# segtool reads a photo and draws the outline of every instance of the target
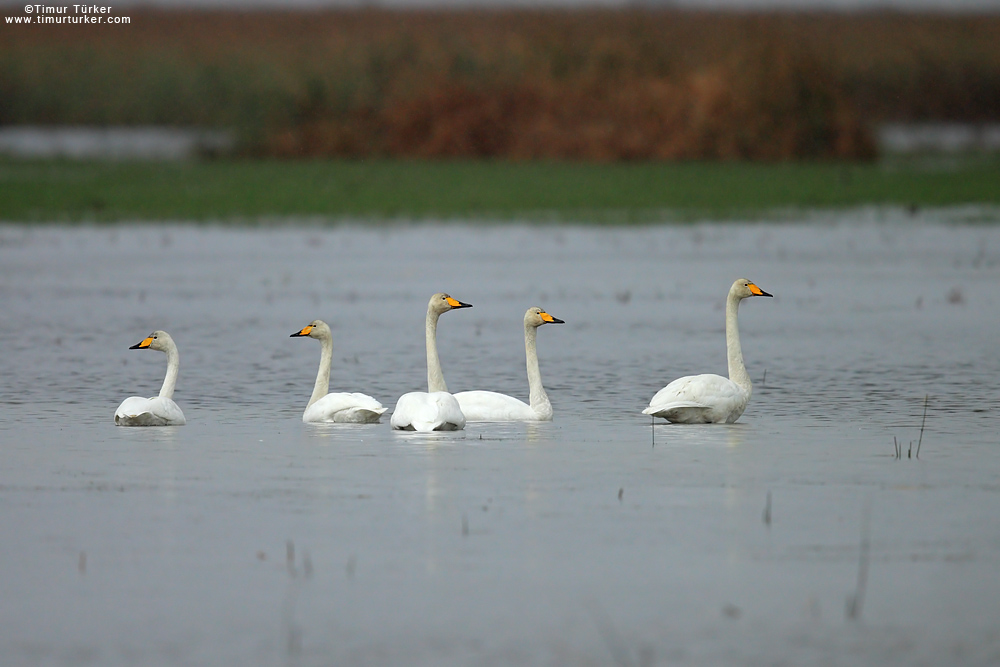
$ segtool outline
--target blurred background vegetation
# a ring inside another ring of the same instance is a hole
[[[885,13],[753,13],[639,9],[549,10],[489,10],[159,11],[134,9],[130,26],[4,26],[0,49],[0,125],[170,125],[235,128],[241,155],[266,156],[553,159],[594,161],[719,159],[728,160],[869,159],[875,156],[874,128],[887,121],[990,121],[1000,116],[1000,16]]]

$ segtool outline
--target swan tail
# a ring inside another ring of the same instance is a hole
[[[164,426],[169,425],[168,421],[162,418],[147,412],[134,415],[115,415],[115,424],[121,426]]]
[[[466,419],[453,395],[443,392],[426,393],[422,392],[411,392],[400,397],[390,420],[392,428],[398,430],[414,430],[424,432],[440,430],[460,430],[465,427]]]

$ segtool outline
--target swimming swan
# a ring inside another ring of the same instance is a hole
[[[125,399],[117,409],[114,417],[116,425],[125,426],[154,426],[185,425],[186,421],[182,411],[172,399],[177,379],[179,364],[179,355],[174,341],[166,332],[157,330],[129,349],[150,349],[162,351],[167,354],[167,372],[158,396],[150,398],[133,396]]]
[[[428,304],[425,326],[425,334],[427,365],[428,392],[411,392],[403,395],[398,400],[390,420],[391,428],[399,430],[412,430],[425,432],[447,430],[463,430],[467,421],[455,397],[448,392],[437,351],[436,338],[437,321],[440,315],[453,309],[473,307],[469,304],[461,302],[441,292],[432,296]]]
[[[322,347],[321,358],[313,392],[302,418],[303,422],[312,423],[320,422],[349,423],[379,423],[381,414],[387,410],[376,399],[361,393],[328,393],[333,350],[332,334],[328,325],[320,320],[316,320],[289,337],[309,337],[320,340]]]
[[[656,393],[643,413],[663,418],[673,423],[735,423],[744,411],[752,394],[752,384],[744,364],[739,335],[737,319],[739,304],[745,298],[756,296],[772,297],[746,278],[734,282],[729,292],[726,307],[726,335],[728,355],[729,378],[711,374],[682,377],[673,381]]]
[[[542,384],[537,356],[536,339],[538,327],[548,323],[563,324],[563,321],[552,316],[539,307],[528,308],[524,318],[524,332],[530,405],[514,397],[491,391],[468,391],[454,394],[467,421],[472,422],[507,421],[548,421],[552,419],[553,409]]]

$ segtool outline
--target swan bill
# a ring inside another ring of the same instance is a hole
[[[149,348],[153,341],[153,337],[147,337],[138,343],[134,345],[129,347],[128,349],[145,349]]]
[[[565,323],[563,320],[556,318],[548,313],[543,311],[539,315],[544,322],[549,323],[561,324]]]
[[[308,336],[315,326],[309,325],[299,331],[290,335],[289,337],[299,337]]]
[[[449,296],[445,298],[447,302],[453,309],[464,308],[469,308],[473,307],[472,304],[465,303],[453,298]]]
[[[751,293],[756,296],[773,297],[773,295],[764,291],[755,284],[751,282],[747,286]]]

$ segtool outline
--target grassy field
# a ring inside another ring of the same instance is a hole
[[[867,205],[948,206],[971,204],[1000,205],[1000,161],[993,159],[931,166],[914,162],[891,164],[818,163],[603,163],[599,164],[462,161],[225,161],[174,163],[130,162],[0,161],[0,222],[51,222],[159,220],[247,222],[270,219],[319,217],[331,220],[447,219],[565,221],[615,224],[768,216],[778,211],[841,208]]]

